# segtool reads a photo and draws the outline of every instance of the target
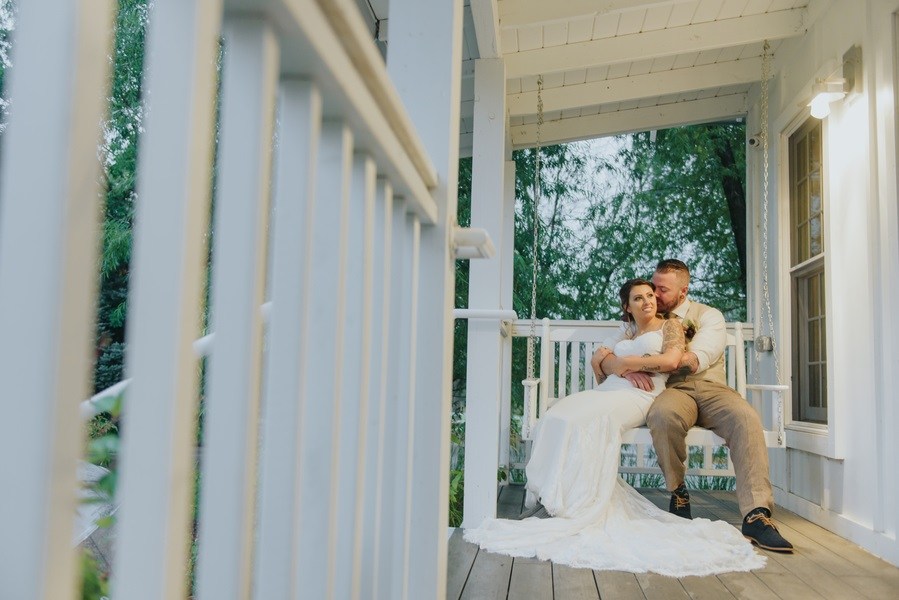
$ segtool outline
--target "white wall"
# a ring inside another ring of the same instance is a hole
[[[839,68],[844,52],[855,44],[861,45],[863,78],[854,95],[832,105],[832,114],[823,121],[824,143],[828,374],[830,425],[823,435],[791,433],[788,452],[772,452],[772,475],[778,503],[852,540],[899,565],[899,545],[895,538],[899,497],[894,479],[899,469],[894,445],[885,438],[898,428],[892,390],[897,387],[895,358],[897,326],[890,313],[897,284],[896,152],[893,13],[899,6],[895,0],[836,0],[805,36],[782,43],[774,59],[770,106],[770,208],[772,301],[778,323],[782,374],[790,376],[789,226],[786,141],[789,135],[809,114],[805,106],[815,77],[824,77]],[[750,190],[754,190],[752,215],[758,217],[761,189],[760,153],[750,153]],[[762,302],[754,307],[756,324],[764,318]],[[757,105],[750,114],[750,125],[755,121]]]

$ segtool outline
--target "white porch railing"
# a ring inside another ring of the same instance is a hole
[[[543,319],[537,332],[540,349],[539,385],[535,386],[528,380],[524,400],[524,415],[522,421],[522,437],[527,439],[537,417],[541,416],[560,398],[584,390],[593,389],[596,385],[590,362],[593,353],[600,344],[618,331],[620,321],[553,321]],[[770,447],[784,447],[784,396],[789,387],[782,385],[747,384],[747,366],[754,363],[746,357],[753,349],[753,345],[745,341],[753,338],[753,326],[742,323],[727,323],[726,345],[724,351],[727,383],[752,404],[762,420],[766,444]],[[734,471],[729,454],[725,464],[714,464],[712,450],[725,444],[724,440],[711,431],[695,426],[687,433],[687,446],[700,448],[702,452],[702,465],[688,467],[687,475],[718,476],[734,476]],[[661,473],[657,466],[650,466],[645,461],[653,443],[648,428],[640,427],[624,433],[623,443],[635,445],[636,465],[621,466],[620,472],[638,474]],[[521,336],[529,335],[530,321],[517,321],[512,335]]]
[[[225,46],[213,228],[211,322],[216,341],[208,357],[196,583],[198,598],[439,597],[445,589],[453,266],[462,2],[391,1],[390,59],[385,66],[351,0],[155,0],[150,10],[143,95],[148,100],[137,173],[138,193],[129,303],[127,375],[113,595],[128,599],[184,597],[186,587],[200,369],[193,342],[200,337],[214,144],[216,61],[220,36]],[[11,490],[0,501],[10,526],[0,556],[0,589],[11,598],[75,598],[76,560],[70,543],[76,504],[76,467],[84,440],[78,404],[87,395],[92,323],[100,190],[96,152],[107,85],[114,1],[21,3],[9,89],[13,108],[2,150],[0,201],[0,395],[17,421],[0,439],[6,457],[2,477]],[[269,332],[265,337],[259,305],[271,301]]]

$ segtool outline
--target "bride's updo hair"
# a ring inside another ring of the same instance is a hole
[[[655,292],[655,284],[648,280],[640,278],[636,278],[626,281],[619,290],[620,303],[622,310],[622,320],[628,324],[633,320],[631,314],[627,312],[627,307],[629,303],[629,299],[630,293],[633,287],[643,285],[650,287]]]

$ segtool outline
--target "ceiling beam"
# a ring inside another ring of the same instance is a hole
[[[507,79],[635,61],[749,44],[801,35],[806,31],[809,15],[805,9],[792,9],[776,12],[742,17],[602,39],[506,54]]]
[[[753,83],[761,80],[761,58],[751,58],[653,73],[546,89],[542,93],[544,111],[548,112],[636,100],[643,98],[690,92],[700,90]],[[537,92],[533,91],[509,95],[507,99],[510,117],[536,114]]]
[[[502,58],[499,24],[499,11],[497,5],[497,0],[470,0],[470,7],[474,23],[479,54],[479,58]]]
[[[500,27],[505,28],[513,28],[537,24],[565,21],[586,17],[620,13],[635,10],[641,10],[696,1],[694,0],[568,0],[564,2],[556,2],[544,0],[499,0],[499,9]]]
[[[542,124],[540,139],[542,144],[555,144],[633,132],[668,128],[678,126],[725,120],[745,115],[748,109],[748,101],[745,93],[671,104],[606,113],[595,115],[563,119]],[[536,123],[511,127],[512,146],[516,149],[536,146],[537,142]]]

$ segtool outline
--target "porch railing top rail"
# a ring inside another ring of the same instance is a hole
[[[245,0],[232,0],[225,3],[227,12],[235,15],[260,14],[278,24],[281,49],[281,78],[314,79],[322,95],[322,119],[338,118],[348,123],[354,131],[354,147],[369,153],[376,161],[382,173],[389,178],[397,195],[404,197],[424,224],[433,224],[437,218],[437,207],[430,192],[437,184],[436,171],[388,73],[386,65],[373,44],[356,6],[348,0],[325,2],[302,2],[286,0],[268,0],[264,2],[249,2]]]

